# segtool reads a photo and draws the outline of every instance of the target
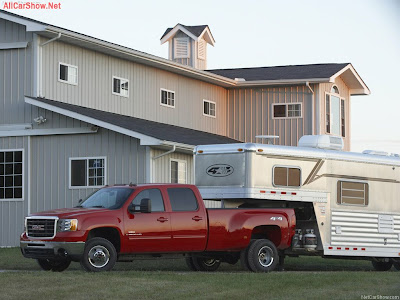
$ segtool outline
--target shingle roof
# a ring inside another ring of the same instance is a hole
[[[89,117],[126,129],[148,136],[164,141],[176,142],[182,144],[193,145],[234,143],[241,142],[228,137],[191,129],[181,127],[157,122],[136,118],[93,109],[83,107],[64,103],[42,98],[37,98],[27,97],[56,107],[57,107]]]
[[[243,68],[233,69],[220,69],[206,70],[206,71],[219,75],[233,79],[238,78],[243,78],[247,81],[266,80],[290,80],[301,79],[324,78],[328,78],[340,71],[350,63],[331,63],[329,64],[321,64],[299,65],[278,66],[270,67]]]
[[[204,25],[188,26],[181,24],[177,24],[182,26],[190,32],[197,37],[199,37],[202,33],[207,26],[208,28],[208,25]],[[168,28],[164,33],[160,39],[161,39],[170,32],[173,28]]]

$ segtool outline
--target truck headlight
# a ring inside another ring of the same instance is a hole
[[[76,219],[59,219],[58,222],[58,226],[57,231],[61,232],[66,231],[76,231],[78,226],[78,220]]]

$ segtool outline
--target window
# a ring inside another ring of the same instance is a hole
[[[170,91],[165,89],[161,89],[161,96],[160,103],[161,105],[174,108],[175,106],[175,93],[174,91]]]
[[[185,37],[181,38],[175,38],[174,41],[174,57],[177,58],[188,58],[189,56],[189,38]]]
[[[113,76],[113,88],[112,92],[113,94],[125,97],[129,97],[129,80]]]
[[[273,118],[301,118],[302,116],[302,104],[300,103],[292,103],[290,104],[273,104]]]
[[[197,200],[192,190],[188,188],[169,188],[168,190],[168,194],[172,210],[173,211],[197,211],[198,207],[198,206]]]
[[[326,97],[326,132],[329,133],[330,133],[330,125],[331,127],[330,122],[330,95],[327,94]]]
[[[59,81],[70,84],[77,85],[78,83],[78,67],[76,66],[71,65],[59,62]]]
[[[98,190],[94,193],[88,196],[87,199],[80,204],[81,207],[102,207],[110,209],[116,209],[121,208],[131,195],[135,191],[130,188],[124,188],[120,187],[116,188],[111,186],[110,188],[106,188]]]
[[[341,129],[342,137],[345,137],[345,106],[343,98],[341,101]]]
[[[70,188],[77,187],[100,187],[106,185],[106,158],[101,157],[99,158],[70,158]]]
[[[214,117],[216,117],[216,103],[208,100],[203,100],[203,115]]]
[[[354,182],[344,181],[338,181],[337,192],[337,200],[338,204],[346,204],[351,205],[368,206],[368,196],[369,192],[367,183]]]
[[[8,151],[0,151],[0,200],[22,200],[23,196],[23,150],[18,151],[10,150]]]
[[[148,189],[140,192],[135,198],[132,202],[132,203],[136,205],[140,205],[142,199],[146,199],[146,198],[151,200],[151,211],[154,212],[160,212],[165,211],[163,199],[161,193],[159,189]]]
[[[273,170],[273,185],[276,186],[297,187],[301,186],[301,170],[297,167],[287,167],[275,166]]]
[[[198,43],[198,58],[204,60],[205,58],[206,44],[205,40],[199,40]]]
[[[170,165],[170,169],[171,183],[179,183],[183,184],[187,182],[186,177],[187,179],[187,172],[186,161],[176,160],[171,160]]]
[[[326,116],[326,133],[334,134],[335,135],[345,137],[345,130],[346,132],[345,123],[345,100],[339,96],[339,91],[337,86],[333,85],[331,89],[331,93],[326,93],[326,102],[325,106]]]

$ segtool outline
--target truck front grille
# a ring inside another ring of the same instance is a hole
[[[56,220],[57,219],[36,219],[34,218],[30,219],[31,218],[27,219],[27,235],[28,237],[41,238],[52,238],[55,236]]]

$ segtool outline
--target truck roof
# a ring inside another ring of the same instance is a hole
[[[252,143],[239,143],[235,144],[202,145],[195,147],[194,151],[195,155],[232,153],[249,152],[255,152],[260,155],[272,154],[273,155],[323,159],[338,160],[369,163],[382,164],[396,166],[400,166],[400,157],[394,156],[387,156],[371,154],[367,154],[352,152],[305,147],[271,145]]]

